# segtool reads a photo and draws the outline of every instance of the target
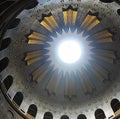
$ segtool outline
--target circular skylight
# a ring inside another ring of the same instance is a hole
[[[71,64],[77,62],[80,58],[81,54],[81,50],[80,46],[78,42],[73,40],[67,40],[63,41],[63,42],[59,44],[58,49],[58,55],[62,62],[69,64]]]

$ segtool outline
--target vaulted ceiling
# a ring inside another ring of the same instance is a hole
[[[107,116],[111,116],[112,110],[107,110],[110,106],[110,100],[115,97],[120,98],[119,94],[120,90],[119,84],[120,84],[120,40],[120,25],[119,6],[117,3],[110,1],[113,3],[104,3],[97,0],[74,0],[76,1],[68,0],[70,1],[64,0],[61,1],[57,0],[38,0],[39,4],[35,8],[28,10],[23,10],[17,17],[16,23],[18,26],[13,29],[14,25],[10,27],[5,34],[4,39],[9,37],[11,41],[10,45],[6,49],[1,51],[1,59],[8,56],[9,62],[8,67],[1,73],[2,79],[6,79],[6,75],[12,75],[14,80],[12,85],[7,93],[8,93],[12,100],[16,92],[21,91],[24,96],[24,100],[19,109],[21,109],[26,113],[30,104],[36,104],[38,107],[38,115],[36,118],[41,118],[44,112],[50,111],[54,114],[56,118],[60,118],[61,115],[67,114],[72,119],[76,118],[79,114],[85,113],[89,119],[93,119],[94,112],[98,107],[105,109]],[[83,43],[83,58],[77,64],[73,65],[67,65],[63,63],[57,58],[56,53],[56,47],[59,43],[62,38],[68,35],[72,37],[77,37],[79,42]]]

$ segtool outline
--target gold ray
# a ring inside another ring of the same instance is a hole
[[[45,19],[41,21],[40,24],[45,27],[45,28],[51,32],[55,29],[58,28],[58,25],[56,21],[52,15],[51,16],[45,17],[43,18]]]
[[[95,34],[92,36],[95,37],[97,39],[104,39],[102,38],[112,37],[113,35],[107,30],[103,31],[102,31]]]
[[[87,71],[84,70],[84,80],[87,90],[86,94],[87,93],[92,93],[94,88],[94,87],[89,76],[85,74],[88,74]]]
[[[93,41],[96,43],[108,43],[113,42],[112,38],[110,37],[109,38],[105,38],[98,40]]]
[[[41,21],[43,22],[39,23],[51,32],[53,31],[51,27],[48,23],[45,22],[47,21]]]
[[[50,93],[56,94],[57,89],[61,78],[61,73],[60,75],[57,69],[56,71],[54,71],[50,79],[46,88],[49,92]]]
[[[81,25],[81,27],[87,30],[88,31],[95,27],[96,25],[100,23],[100,19],[99,21],[98,18],[95,16],[94,15],[90,15],[88,14],[84,20]]]
[[[95,56],[94,57],[101,60],[102,60],[111,64],[113,64],[114,60],[113,62],[113,58],[101,56],[99,55],[100,56],[97,55]]]
[[[43,54],[41,50],[39,50],[37,51],[28,52],[26,55],[25,60],[26,61],[32,58],[37,57]]]
[[[63,12],[64,24],[67,25],[67,24],[70,25],[74,25],[76,21],[77,15],[77,11],[69,9],[70,10],[64,11]]]
[[[98,64],[94,62],[92,63],[94,64],[89,65],[92,67],[90,69],[93,73],[94,74],[98,77],[99,80],[104,81],[106,79],[108,79],[108,74],[109,72]]]
[[[110,73],[98,64],[94,62],[94,65],[92,65],[95,71],[96,70],[101,76],[102,81],[103,80],[108,79],[108,73]]]
[[[80,81],[80,85],[81,85],[84,93],[88,92],[84,83],[84,78],[82,74],[83,73],[78,72],[78,76]]]
[[[73,11],[72,10],[68,10],[67,13],[68,17],[67,15],[68,24],[71,25],[72,23],[72,19]]]
[[[36,32],[31,32],[33,33],[29,35],[28,38],[30,39],[41,40],[43,41],[48,38],[44,35]]]
[[[44,57],[42,56],[38,56],[27,60],[27,65],[30,65],[42,59]]]
[[[104,50],[98,49],[97,48],[94,52],[98,55],[105,57],[108,57],[114,59],[116,58],[115,53],[112,51]]]
[[[73,26],[76,22],[77,16],[77,11],[73,11],[72,20],[72,21]]]
[[[28,44],[44,44],[44,42],[39,40],[29,39]]]
[[[65,96],[71,97],[76,95],[76,90],[75,85],[76,87],[75,82],[75,80],[74,73],[70,73],[72,74],[67,74],[65,77]]]
[[[87,28],[88,31],[92,29],[101,22],[96,18]]]
[[[67,11],[64,11],[63,14],[64,20],[64,24],[67,25]]]
[[[32,73],[33,79],[34,80],[38,81],[36,82],[41,82],[45,75],[46,75],[50,68],[49,67],[49,63],[48,62],[44,64],[39,67]]]

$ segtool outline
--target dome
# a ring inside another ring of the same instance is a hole
[[[20,118],[37,119],[85,119],[98,119],[111,117],[111,119],[117,118],[120,114],[120,63],[120,18],[119,9],[120,1],[94,0],[74,0],[76,1],[68,0],[56,1],[52,0],[46,1],[37,0],[23,1],[19,0],[17,1],[1,1],[0,4],[2,10],[1,14],[2,16],[0,30],[1,34],[0,45],[1,43],[0,52],[0,74],[1,90],[3,98],[9,104],[12,110],[9,108],[8,115],[12,113],[11,119],[13,119],[14,115],[13,113],[20,115]],[[60,58],[65,55],[65,60]],[[78,50],[81,54],[77,54]]]

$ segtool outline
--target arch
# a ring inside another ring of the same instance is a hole
[[[85,115],[84,114],[80,114],[77,118],[78,119],[87,119]]]
[[[70,118],[66,115],[61,116],[61,119],[68,119]]]
[[[106,117],[106,116],[103,110],[101,109],[97,109],[95,112],[95,119],[105,119]]]
[[[36,117],[37,111],[37,106],[33,104],[31,104],[28,109],[27,113],[34,117]]]
[[[11,38],[7,38],[3,40],[2,39],[1,48],[0,46],[0,51],[5,49],[9,46],[11,42]]]
[[[117,99],[113,99],[112,98],[111,105],[113,112],[115,112],[119,110],[120,108],[120,101]]]
[[[117,12],[118,15],[120,15],[120,9],[118,9]]]
[[[16,19],[15,18],[9,26],[8,29],[12,29],[18,26],[20,22],[20,20],[21,19],[17,18]]]
[[[0,59],[0,72],[1,72],[8,66],[9,60],[6,56],[5,59],[4,57],[1,61]]]
[[[38,5],[38,1],[36,0],[35,0],[31,2],[31,4],[26,7],[27,10],[31,9],[37,6]]]
[[[53,116],[51,112],[47,112],[44,114],[44,118],[42,119],[53,119]]]
[[[13,77],[9,75],[4,79],[4,81],[3,82],[5,86],[6,89],[8,90],[11,86],[13,82]]]
[[[23,94],[21,92],[17,92],[14,97],[13,100],[18,106],[20,106],[23,100]]]
[[[100,1],[106,3],[110,3],[114,1],[112,0],[100,0]]]

